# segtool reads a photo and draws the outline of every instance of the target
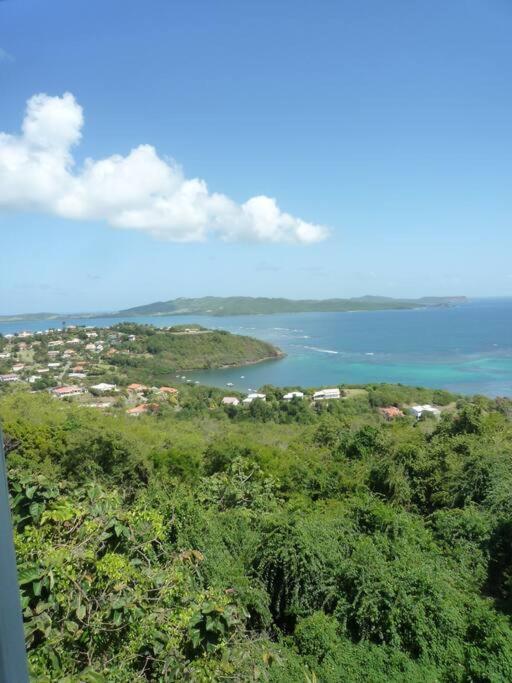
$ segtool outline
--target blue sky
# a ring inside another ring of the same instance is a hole
[[[0,143],[0,312],[108,310],[181,296],[250,295],[301,297],[357,296],[368,293],[402,296],[465,294],[472,296],[512,295],[512,85],[512,4],[507,0],[354,0],[239,3],[234,0],[62,1],[11,0],[0,3],[0,129],[21,155],[41,144],[41,128],[23,138],[20,131],[28,99],[42,92],[50,116],[66,91],[72,94],[71,115],[83,108],[83,125],[67,117],[62,125],[49,124],[53,136],[65,135],[74,163],[62,184],[56,181],[51,198],[43,196],[45,178],[27,182],[28,172],[9,175]],[[211,193],[200,202],[209,224],[179,222],[196,209],[193,198],[180,214],[169,199],[173,219],[154,215],[154,191],[136,216],[125,217],[124,195],[108,208],[83,177],[83,161],[128,157],[140,144],[154,147],[149,170],[135,168],[134,193],[156,166],[165,175],[173,158],[182,168],[185,179],[202,178]],[[247,210],[249,198],[274,197],[281,213],[265,219],[267,204]],[[212,193],[222,194],[223,209],[213,206]],[[67,183],[80,183],[78,191],[61,189]]]

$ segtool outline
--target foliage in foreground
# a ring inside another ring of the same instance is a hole
[[[34,681],[267,681],[291,683],[305,681],[416,681],[495,682],[512,680],[512,428],[506,403],[478,400],[464,403],[439,423],[404,420],[385,424],[368,402],[348,398],[344,414],[322,413],[310,423],[243,422],[219,418],[171,416],[130,421],[121,415],[105,416],[40,397],[12,394],[0,403],[8,450],[9,476],[28,650]],[[351,414],[350,400],[359,408]]]

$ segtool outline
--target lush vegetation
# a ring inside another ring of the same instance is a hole
[[[340,682],[489,682],[512,681],[512,403],[506,400],[468,399],[406,387],[375,386],[346,389],[346,399],[311,406],[307,400],[279,401],[280,390],[266,386],[267,403],[244,410],[220,407],[218,390],[190,387],[182,409],[130,420],[121,413],[106,415],[39,395],[9,389],[0,400],[0,413],[5,431],[19,573],[31,669],[34,681],[205,681]],[[377,410],[384,403],[435,400],[444,405],[442,420],[402,418],[387,423]]]
[[[434,305],[444,305],[457,301],[463,301],[465,297],[426,297],[419,299],[394,299],[389,297],[369,296],[347,299],[307,300],[293,300],[282,298],[248,297],[222,297],[180,298],[164,302],[157,302],[124,310],[118,314],[123,316],[144,315],[197,314],[221,316],[232,315],[267,314],[309,312],[338,312],[360,310],[408,309],[418,307]]]
[[[110,329],[129,335],[133,334],[137,337],[132,341],[123,342],[119,347],[119,353],[109,358],[107,363],[130,380],[156,381],[162,376],[178,370],[204,369],[231,366],[241,366],[269,359],[282,357],[282,352],[271,344],[247,336],[237,335],[221,330],[210,330],[197,326],[176,326],[169,329],[161,329],[153,326],[122,323]]]

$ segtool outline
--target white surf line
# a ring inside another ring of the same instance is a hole
[[[325,349],[316,347],[308,346],[305,345],[304,348],[307,349],[312,350],[323,353],[334,354],[339,354],[339,352],[335,350]]]

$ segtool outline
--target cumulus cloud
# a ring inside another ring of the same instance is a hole
[[[145,231],[158,238],[175,241],[203,241],[211,234],[225,241],[237,241],[313,243],[327,237],[327,230],[322,226],[309,223],[282,211],[274,199],[266,196],[254,196],[241,205],[223,194],[210,192],[205,181],[197,178],[187,179],[179,165],[162,159],[151,145],[140,145],[124,156],[116,154],[100,160],[87,159],[79,169],[71,153],[81,139],[84,120],[82,109],[70,92],[60,97],[38,94],[29,99],[20,135],[0,134],[0,208],[46,212],[66,219],[103,221],[113,227]]]

